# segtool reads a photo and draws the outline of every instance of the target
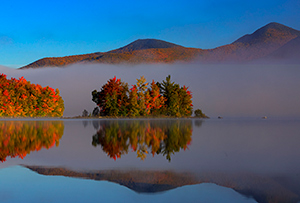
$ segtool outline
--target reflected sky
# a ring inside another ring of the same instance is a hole
[[[252,199],[245,197],[230,188],[222,187],[214,184],[208,183],[184,186],[166,192],[153,194],[137,193],[125,187],[118,184],[106,181],[97,181],[82,179],[59,176],[43,176],[33,172],[26,168],[18,166],[2,169],[1,168],[0,173],[1,184],[0,185],[0,200],[6,202],[47,202],[141,202],[139,201],[152,203],[153,202],[195,202],[196,200],[202,202],[229,202],[248,203],[257,202]]]

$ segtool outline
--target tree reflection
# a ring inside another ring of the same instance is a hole
[[[154,157],[155,154],[163,154],[167,160],[171,161],[171,155],[178,152],[182,149],[185,150],[192,140],[192,122],[189,120],[141,120],[121,121],[116,120],[108,121],[100,121],[100,126],[93,138],[92,145],[94,146],[101,145],[103,151],[107,153],[108,156],[114,159],[119,158],[124,154],[127,154],[130,149],[138,154],[136,156],[142,160],[146,159],[147,154],[151,153]]]
[[[64,128],[64,123],[61,121],[0,121],[0,161],[6,161],[6,157],[10,156],[11,158],[18,157],[23,158],[32,151],[38,151],[43,148],[49,149],[55,145],[57,146],[59,145],[59,141],[63,134]]]

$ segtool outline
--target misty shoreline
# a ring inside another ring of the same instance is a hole
[[[299,76],[300,72],[299,65],[226,65],[174,64],[172,65],[143,65],[129,66],[121,65],[117,66],[111,65],[74,65],[64,69],[54,68],[47,68],[40,70],[15,70],[7,68],[0,68],[7,76],[17,78],[22,76],[32,83],[39,84],[44,87],[48,86],[59,89],[65,105],[64,117],[72,117],[81,115],[84,108],[90,111],[95,107],[91,93],[94,89],[98,91],[107,81],[107,79],[115,76],[131,84],[135,84],[137,78],[143,76],[149,80],[162,81],[167,75],[171,75],[172,79],[178,83],[187,86],[191,90],[194,109],[200,109],[211,118],[221,116],[224,118],[231,117],[260,117],[267,116],[268,118],[275,117],[300,117],[300,110],[299,105],[300,95],[299,88],[300,83]]]
[[[56,117],[58,118],[50,117],[2,117],[1,116],[0,121],[11,120],[175,120],[184,119],[182,120],[189,119],[210,119],[209,117],[205,118],[206,117],[87,117],[75,116],[73,117]]]
[[[0,121],[40,121],[71,120],[216,120],[223,121],[221,120],[229,121],[233,120],[231,121],[246,120],[244,121],[251,120],[291,120],[295,121],[300,120],[300,117],[288,116],[279,116],[269,117],[265,118],[264,116],[242,116],[244,117],[236,116],[237,117],[232,116],[220,117],[222,118],[216,117],[210,117],[206,118],[202,117],[87,117],[75,116],[73,117],[21,117],[0,117]]]

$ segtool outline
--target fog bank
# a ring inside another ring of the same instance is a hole
[[[144,75],[148,82],[154,80],[160,82],[165,79],[167,75],[171,75],[171,80],[182,85],[187,85],[193,94],[193,100],[194,110],[200,108],[206,114],[211,117],[216,117],[220,115],[224,117],[257,117],[266,116],[270,117],[275,116],[300,116],[300,65],[240,65],[236,64],[216,65],[183,64],[163,65],[106,65],[102,64],[86,65],[81,65],[77,64],[63,68],[47,68],[20,70],[12,69],[0,66],[0,71],[8,76],[17,78],[23,76],[32,83],[37,83],[46,86],[48,85],[54,88],[59,88],[62,96],[65,102],[65,111],[64,116],[72,116],[81,115],[83,110],[86,109],[91,112],[96,105],[91,100],[91,92],[95,89],[99,91],[101,87],[109,79],[115,76],[130,85],[135,84],[137,78]]]

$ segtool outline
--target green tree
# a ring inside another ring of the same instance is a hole
[[[138,101],[138,91],[136,85],[132,85],[134,86],[130,89],[129,95],[128,110],[128,116],[133,117],[139,116],[140,115],[140,111]]]
[[[209,118],[201,111],[203,110],[197,109],[194,111],[195,117],[204,118]]]
[[[167,115],[171,114],[170,113],[170,106],[172,95],[173,90],[174,86],[174,82],[171,82],[171,77],[169,74],[166,78],[166,81],[162,81],[162,83],[157,83],[158,86],[160,90],[161,95],[162,94],[165,99],[165,104],[161,109],[161,113]]]
[[[82,117],[88,117],[88,112],[85,108],[82,113]]]
[[[179,107],[179,111],[181,116],[191,116],[192,114],[192,95],[190,91],[188,91],[188,87],[184,86],[180,88],[179,93],[179,98],[180,102]]]
[[[180,88],[179,84],[175,84],[174,82],[171,82],[171,75],[167,76],[165,81],[162,81],[162,83],[158,83],[161,93],[165,99],[165,104],[162,108],[161,112],[166,115],[169,116],[181,117],[184,116],[190,116],[192,113],[192,95],[190,91],[188,91],[188,88],[184,86]]]

